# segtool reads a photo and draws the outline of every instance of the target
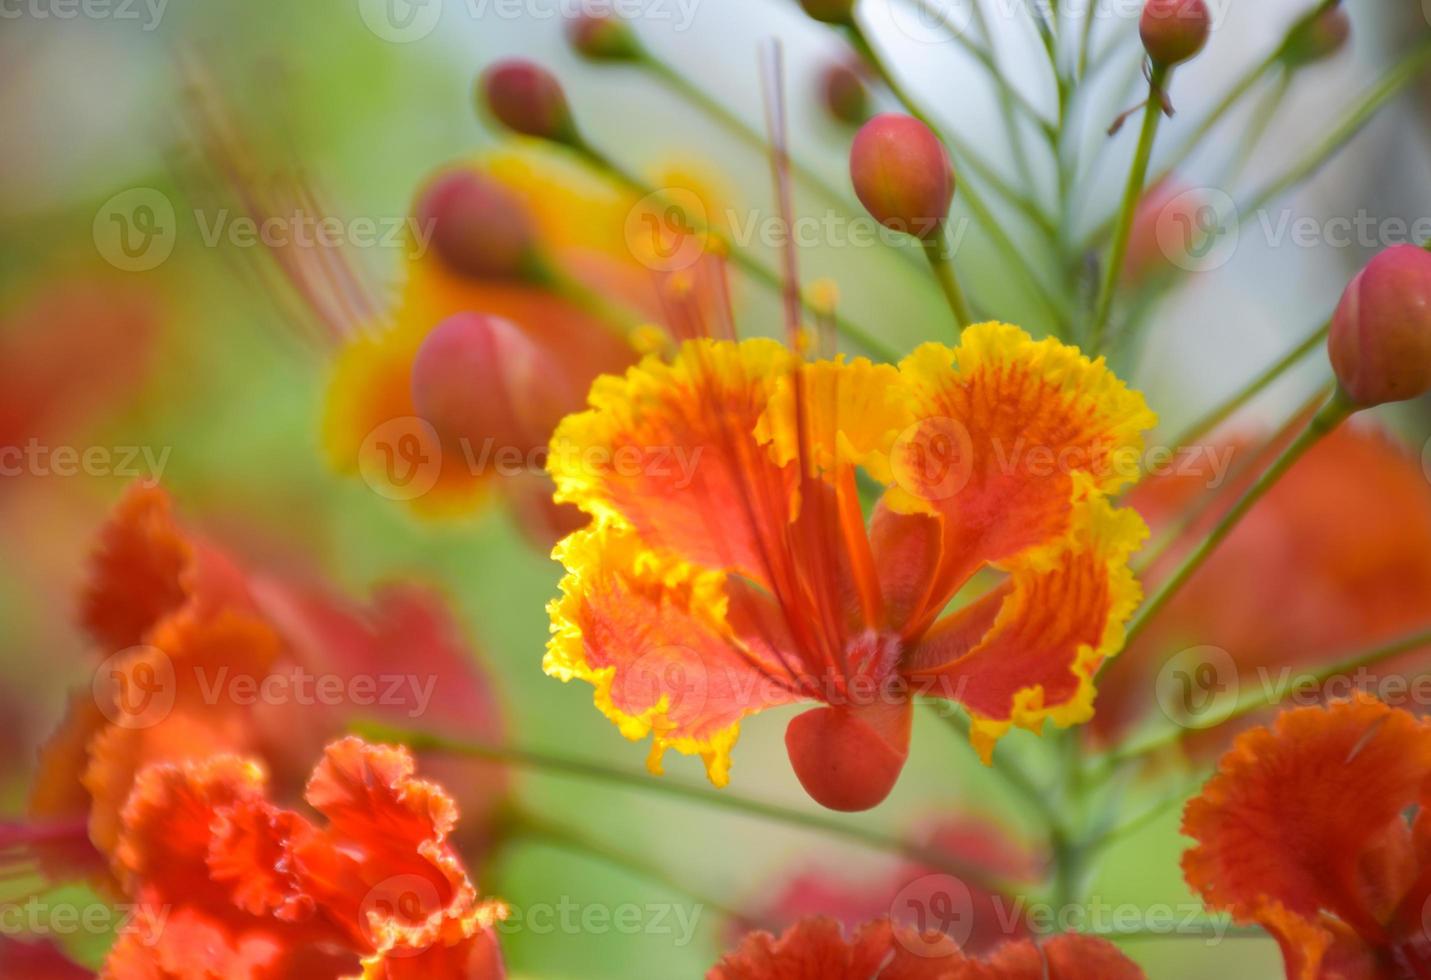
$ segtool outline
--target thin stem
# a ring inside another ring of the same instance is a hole
[[[1122,200],[1111,247],[1105,261],[1104,275],[1097,301],[1091,331],[1091,347],[1094,354],[1102,350],[1115,295],[1132,232],[1133,219],[1144,189],[1157,131],[1164,111],[1162,91],[1172,72],[1165,66],[1154,65],[1150,74],[1149,95],[1139,139]]]
[[[962,289],[945,238],[942,225],[937,235],[929,239],[921,239],[920,243],[935,277],[945,295],[960,331],[968,327],[974,321]]]
[[[1381,108],[1416,78],[1431,62],[1431,37],[1414,48],[1385,74],[1358,105],[1354,107],[1304,159],[1253,197],[1245,207],[1240,208],[1241,220],[1245,221],[1272,201],[1313,175],[1364,127]]]
[[[533,843],[543,844],[596,860],[651,882],[683,896],[730,919],[756,928],[770,928],[775,924],[741,910],[724,901],[692,888],[660,865],[637,853],[604,842],[573,828],[548,821],[533,814],[523,813],[511,828],[514,834],[530,838]]]
[[[994,769],[1005,782],[1038,813],[1050,827],[1060,824],[1062,818],[1051,802],[1047,788],[1041,787],[1033,777],[1020,766],[1002,757]],[[950,729],[960,736],[961,744],[969,746],[970,729],[967,719],[961,714],[949,711],[949,704],[945,702],[931,702],[931,706]]]
[[[400,743],[418,751],[428,751],[480,758],[571,777],[628,787],[849,839],[872,849],[901,856],[1000,894],[1012,894],[1015,883],[999,878],[982,869],[930,847],[903,840],[848,822],[714,789],[584,760],[565,758],[534,749],[458,740],[434,734],[368,721],[354,723],[352,730],[370,740]]]
[[[1245,697],[1240,697],[1235,707],[1224,717],[1213,707],[1209,709],[1213,717],[1221,718],[1220,724],[1226,724],[1264,708],[1278,704],[1292,691],[1371,667],[1393,657],[1423,648],[1431,648],[1431,626],[1391,642],[1352,654],[1318,670],[1299,676],[1297,683],[1279,686],[1265,685]],[[1101,766],[1109,768],[1140,760],[1179,743],[1194,730],[1180,727],[1162,733],[1126,747],[1103,758]]]
[[[1210,433],[1322,344],[1330,329],[1330,320],[1307,337],[1281,358],[1255,377],[1243,388],[1190,425],[1171,444],[1175,447],[1185,446]]]
[[[653,197],[662,203],[677,209],[696,231],[710,236],[720,244],[731,263],[777,294],[783,293],[781,276],[743,249],[737,247],[724,236],[685,211],[680,205],[623,168],[607,155],[584,141],[573,147],[590,162],[642,197]],[[867,329],[839,313],[834,311],[831,316],[840,332],[852,338],[869,352],[884,360],[893,362],[899,359],[899,353]],[[799,300],[804,309],[812,314],[823,315],[831,311],[817,309],[809,299],[802,295]]]
[[[1173,575],[1142,608],[1128,628],[1124,646],[1130,646],[1149,624],[1214,552],[1253,507],[1291,468],[1308,451],[1352,414],[1354,409],[1339,388],[1307,425],[1301,434],[1217,523],[1198,547],[1186,558]]]
[[[696,105],[742,139],[749,145],[763,154],[769,149],[764,138],[759,132],[714,98],[669,62],[648,51],[643,53],[639,63],[664,80],[683,97]],[[792,171],[801,181],[815,189],[831,203],[847,214],[860,214],[864,212],[858,202],[825,179],[807,165],[791,157],[789,163]],[[918,260],[906,249],[892,249],[906,262],[917,264]]]

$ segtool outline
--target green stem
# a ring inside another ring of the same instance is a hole
[[[584,760],[565,758],[538,750],[465,741],[370,721],[356,722],[351,730],[370,740],[403,744],[417,751],[428,751],[480,758],[550,773],[627,787],[849,839],[870,848],[918,862],[999,894],[1012,894],[1017,883],[1001,879],[986,870],[953,857],[937,849],[894,838],[851,822],[788,808],[725,791],[683,783],[679,781]]]
[[[1264,708],[1278,704],[1293,690],[1299,687],[1321,684],[1330,679],[1368,668],[1396,656],[1423,648],[1431,649],[1431,626],[1391,642],[1346,656],[1329,665],[1301,676],[1296,683],[1278,688],[1267,685],[1240,700],[1223,719],[1219,712],[1211,715],[1222,718],[1221,724],[1226,724]],[[1193,730],[1179,727],[1128,746],[1101,759],[1100,769],[1113,768],[1148,757],[1181,742]]]
[[[1243,388],[1193,423],[1172,442],[1173,447],[1185,446],[1210,433],[1323,343],[1330,329],[1330,320],[1307,337],[1281,358],[1255,377]]]
[[[1148,625],[1214,552],[1253,507],[1292,467],[1304,454],[1351,415],[1354,409],[1339,388],[1297,438],[1218,522],[1194,551],[1186,558],[1173,575],[1142,608],[1128,628],[1124,646],[1129,648]]]
[[[929,239],[921,239],[920,243],[933,273],[949,303],[950,307],[960,331],[966,328],[974,321],[961,286],[945,239],[944,229],[941,225],[937,235]]]
[[[784,290],[779,274],[694,216],[686,213],[679,203],[663,196],[658,188],[654,188],[621,166],[601,151],[583,141],[575,144],[573,148],[595,166],[642,197],[652,197],[678,210],[695,230],[709,235],[720,243],[732,264],[778,295]],[[802,293],[800,300],[802,307],[811,314],[830,315],[840,332],[853,339],[870,353],[883,360],[893,362],[899,359],[899,352],[878,338],[869,330],[837,312],[818,309]]]
[[[1162,92],[1171,74],[1169,67],[1155,65],[1150,75],[1149,97],[1137,146],[1122,200],[1111,247],[1105,261],[1104,273],[1090,333],[1092,353],[1096,354],[1102,350],[1117,288],[1131,235],[1134,216],[1144,189],[1157,131],[1164,111]]]
[[[1060,825],[1062,818],[1052,803],[1047,789],[1039,785],[1035,779],[1020,766],[1001,757],[994,770],[1019,796],[1035,810],[1050,827]],[[948,702],[936,701],[930,703],[938,715],[950,729],[959,735],[963,745],[969,747],[970,729],[967,719],[961,714],[949,710],[951,706]]]

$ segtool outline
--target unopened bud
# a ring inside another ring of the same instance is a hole
[[[469,169],[451,171],[436,178],[422,191],[414,211],[421,232],[428,235],[438,256],[454,272],[476,279],[531,279],[539,273],[540,265],[536,233],[526,209],[517,197],[490,177]]]
[[[567,37],[574,50],[586,58],[597,61],[636,61],[643,56],[644,51],[635,33],[624,20],[608,12],[580,12],[567,21]]]
[[[1283,60],[1292,67],[1299,67],[1329,58],[1344,48],[1350,37],[1352,26],[1349,16],[1343,8],[1337,6],[1326,9],[1316,16],[1300,24],[1289,39],[1283,51]]]
[[[870,120],[857,133],[851,150],[850,173],[857,196],[873,217],[885,226],[925,239],[931,239],[937,235],[948,213],[955,189],[953,171],[947,150],[927,125],[911,117],[895,114],[882,114]]]
[[[514,449],[525,454],[544,446],[559,419],[577,404],[558,359],[509,320],[500,317],[463,312],[443,320],[424,340],[414,359],[411,376],[411,392],[415,409],[447,443],[464,441],[476,451]],[[505,457],[490,456],[499,462]]]
[[[1431,253],[1412,245],[1400,245],[1379,253],[1349,284],[1333,317],[1328,347],[1331,363],[1342,388],[1355,404],[1365,407],[1414,398],[1431,391]]]
[[[1140,35],[1144,46],[1155,65],[1172,66],[1188,60],[1200,52],[1207,42],[1211,31],[1211,16],[1205,0],[1147,0],[1140,21]]]
[[[853,65],[840,60],[829,64],[822,69],[819,82],[822,101],[829,112],[835,119],[854,125],[863,124],[869,117],[869,91],[862,73]]]
[[[494,118],[509,129],[521,134],[563,143],[574,143],[577,138],[577,130],[561,84],[552,73],[530,61],[519,59],[510,59],[494,64],[485,71],[479,80],[479,97]]]
[[[826,23],[843,25],[853,23],[853,12],[856,5],[856,0],[800,0],[801,5],[807,15],[816,20]]]

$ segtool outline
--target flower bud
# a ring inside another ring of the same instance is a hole
[[[1328,345],[1332,365],[1342,389],[1356,405],[1366,407],[1414,398],[1431,391],[1431,253],[1413,245],[1400,245],[1379,253],[1349,284],[1334,314]]]
[[[478,453],[490,439],[491,458],[499,462],[515,449],[526,455],[545,446],[556,424],[564,414],[579,404],[556,357],[506,318],[472,313],[459,313],[441,322],[422,343],[413,362],[410,384],[414,407],[418,415],[431,424],[445,442],[465,441]],[[541,460],[524,458],[521,464],[539,466]],[[509,453],[500,457],[493,454],[506,448]]]
[[[1211,29],[1211,15],[1204,0],[1147,0],[1140,21],[1140,33],[1143,44],[1154,63],[1163,66],[1172,66],[1188,60],[1200,52],[1208,40]]]
[[[943,144],[925,124],[911,117],[895,114],[881,114],[868,121],[857,133],[851,150],[850,173],[857,196],[873,217],[886,226],[926,240],[937,235],[948,213],[954,192],[954,179],[950,158]]]
[[[574,143],[577,138],[577,131],[561,84],[550,72],[532,62],[521,59],[510,59],[494,64],[485,71],[479,80],[479,96],[495,119],[508,128],[520,134],[564,143]]]
[[[584,12],[571,17],[567,23],[567,37],[573,49],[586,58],[596,61],[636,61],[643,56],[643,49],[635,33],[625,21],[609,13],[593,12]]]
[[[864,78],[858,68],[848,62],[836,61],[825,66],[821,71],[819,83],[823,104],[835,119],[854,125],[860,125],[869,118],[869,92]]]
[[[1339,6],[1324,10],[1316,16],[1300,24],[1289,39],[1282,53],[1283,61],[1291,67],[1299,67],[1332,57],[1345,46],[1350,37],[1352,27],[1350,19],[1345,10]]]
[[[472,170],[464,169],[445,173],[429,183],[419,197],[415,210],[419,232],[430,236],[432,247],[444,263],[456,273],[476,279],[532,279],[540,269],[539,251],[534,227],[524,206],[512,193],[489,177]]]
[[[800,0],[801,5],[807,15],[816,20],[826,23],[843,25],[853,23],[853,12],[856,5],[856,0]]]

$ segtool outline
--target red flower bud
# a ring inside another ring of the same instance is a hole
[[[1349,40],[1352,27],[1350,18],[1342,7],[1332,7],[1300,25],[1288,41],[1283,53],[1283,60],[1294,68],[1329,58],[1341,50]]]
[[[540,264],[536,234],[524,205],[509,191],[484,174],[464,169],[443,174],[428,184],[419,197],[415,210],[420,233],[429,235],[433,248],[448,267],[459,274],[478,279],[532,278],[539,272]]]
[[[895,114],[882,114],[871,119],[857,133],[851,150],[850,171],[856,194],[872,216],[886,226],[925,239],[935,237],[948,213],[954,192],[954,178],[950,159],[944,145],[925,124],[911,117]]]
[[[1390,248],[1374,258],[1348,285],[1333,318],[1329,340],[1329,357],[1342,388],[1355,404],[1365,407],[1414,398],[1431,391],[1431,253],[1410,244]]]
[[[547,70],[529,61],[518,59],[509,59],[490,66],[479,79],[479,94],[493,117],[508,128],[520,134],[565,143],[573,143],[577,137],[576,127],[560,82]]]
[[[1144,47],[1155,64],[1171,66],[1188,60],[1200,52],[1208,40],[1211,29],[1211,16],[1204,0],[1147,0],[1140,20],[1140,33]]]
[[[800,0],[801,5],[807,15],[818,21],[833,24],[847,24],[852,23],[856,0]]]
[[[585,12],[571,17],[567,23],[567,37],[573,48],[584,57],[598,61],[635,61],[643,56],[644,51],[634,32],[625,21],[609,13]]]
[[[459,313],[444,320],[425,338],[414,360],[411,375],[411,393],[417,414],[431,424],[445,442],[465,440],[479,454],[491,439],[489,457],[499,464],[504,457],[493,454],[515,448],[526,455],[545,446],[558,420],[580,403],[556,358],[509,320],[475,313]],[[541,462],[522,459],[522,464]]]
[[[823,103],[832,116],[841,121],[855,125],[863,124],[869,117],[869,93],[864,77],[858,68],[846,62],[838,61],[829,64],[822,69],[820,76],[820,89]]]

